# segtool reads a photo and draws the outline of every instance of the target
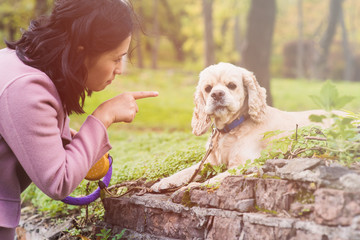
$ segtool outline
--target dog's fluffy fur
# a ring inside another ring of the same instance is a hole
[[[296,123],[300,127],[310,124],[309,116],[312,114],[323,114],[324,112],[320,110],[297,112],[287,112],[271,107],[266,104],[266,90],[259,85],[253,73],[243,68],[227,63],[221,63],[207,67],[200,74],[200,75],[194,98],[195,106],[191,123],[194,134],[198,136],[207,132],[213,122],[218,129],[222,129],[238,117],[243,116],[246,120],[228,133],[221,133],[218,137],[216,145],[205,162],[214,165],[225,164],[229,168],[233,168],[245,163],[248,159],[252,160],[258,158],[261,152],[266,146],[267,142],[263,140],[264,133],[269,131],[280,130],[290,131],[296,129]],[[155,192],[165,188],[180,186],[189,180],[199,164],[196,164],[169,177],[163,179],[152,187]]]

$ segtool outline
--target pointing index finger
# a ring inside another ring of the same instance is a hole
[[[135,100],[145,98],[151,97],[155,97],[159,95],[159,93],[155,91],[139,91],[137,92],[133,92],[131,93],[132,95],[135,99]]]

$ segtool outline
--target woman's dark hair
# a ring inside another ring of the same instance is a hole
[[[65,110],[67,114],[76,113],[84,113],[83,109],[86,93],[91,94],[91,91],[86,88],[85,84],[87,77],[87,71],[84,63],[85,57],[98,55],[116,48],[124,40],[131,35],[134,30],[134,13],[129,3],[122,0],[58,0],[55,4],[55,8],[49,17],[40,18],[32,21],[28,30],[23,33],[21,39],[15,42],[6,42],[8,47],[16,50],[17,56],[26,64],[42,71],[48,75],[54,83],[59,93]],[[79,51],[79,46],[84,47],[83,51]]]

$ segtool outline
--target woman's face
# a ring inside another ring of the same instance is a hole
[[[96,57],[86,57],[84,63],[87,69],[88,75],[86,82],[86,86],[88,90],[95,91],[101,91],[114,80],[115,76],[122,73],[122,58],[127,54],[131,39],[131,35],[122,42],[114,49],[110,51],[104,53]]]

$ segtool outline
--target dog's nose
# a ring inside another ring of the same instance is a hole
[[[216,90],[218,91],[215,91],[211,93],[211,97],[215,100],[219,100],[222,99],[222,98],[225,94],[225,92],[221,90]]]

